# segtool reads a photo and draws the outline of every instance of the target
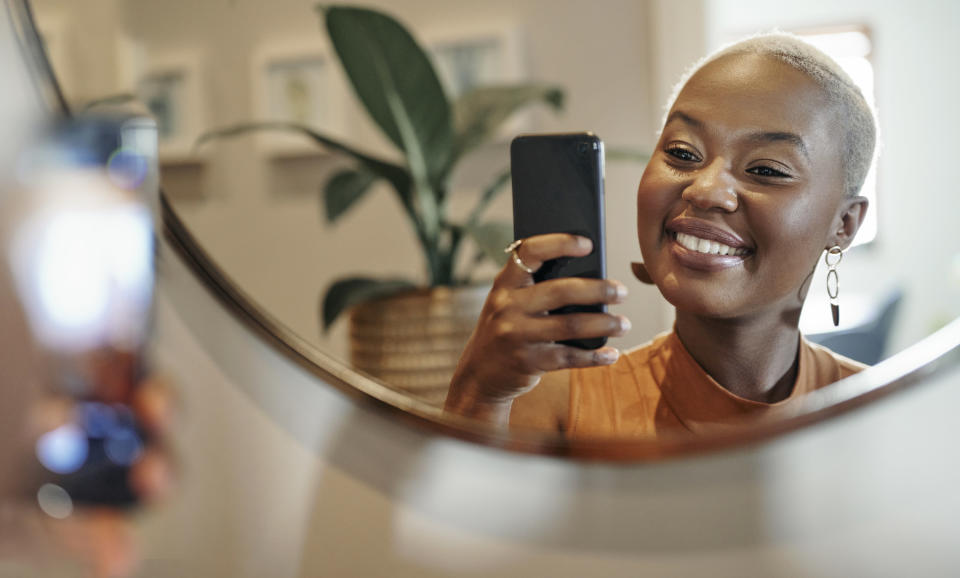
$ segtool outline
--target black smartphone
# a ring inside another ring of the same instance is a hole
[[[16,214],[6,254],[33,337],[51,370],[47,378],[58,392],[74,398],[73,420],[41,436],[35,445],[40,487],[36,498],[46,513],[58,516],[68,514],[62,507],[48,508],[48,504],[77,504],[128,507],[137,504],[137,496],[129,482],[129,470],[143,455],[149,440],[129,404],[135,387],[145,376],[147,340],[152,323],[155,242],[151,205],[155,197],[156,129],[151,120],[133,114],[68,118],[57,124],[44,141],[24,153]]]
[[[550,233],[569,233],[589,238],[593,243],[593,252],[586,257],[558,259],[546,262],[534,275],[535,282],[562,277],[606,278],[604,231],[604,149],[602,140],[592,133],[524,134],[511,142],[511,170],[513,193],[514,234],[516,239]],[[555,314],[606,312],[606,304],[568,306],[549,312]],[[606,344],[606,337],[577,340],[562,343],[588,349],[598,348]]]

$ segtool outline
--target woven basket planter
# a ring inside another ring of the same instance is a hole
[[[351,361],[354,367],[420,399],[442,406],[456,364],[475,326],[490,286],[468,286],[464,287],[437,287],[407,292],[359,304],[350,309]]]

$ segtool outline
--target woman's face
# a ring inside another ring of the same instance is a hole
[[[642,177],[638,191],[638,236],[647,270],[666,298],[681,311],[721,318],[741,317],[773,311],[798,310],[805,294],[805,283],[823,250],[833,244],[835,231],[843,225],[838,212],[843,195],[839,120],[819,87],[804,74],[768,56],[737,55],[720,58],[698,71],[684,87],[671,110],[658,145]]]

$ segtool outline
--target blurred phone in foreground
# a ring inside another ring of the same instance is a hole
[[[45,382],[74,401],[72,419],[40,437],[34,449],[40,472],[37,499],[42,510],[54,517],[67,517],[75,505],[130,506],[137,501],[127,478],[131,466],[141,457],[147,440],[128,404],[133,389],[146,373],[144,350],[150,329],[154,282],[154,229],[151,208],[156,198],[156,127],[150,118],[126,115],[66,119],[51,129],[46,137],[21,155],[15,179],[3,201],[3,252],[32,335],[46,364]]]
[[[514,235],[516,239],[550,233],[569,233],[589,238],[594,243],[591,255],[578,258],[564,258],[548,261],[533,275],[536,282],[562,277],[606,278],[604,231],[604,150],[602,140],[590,133],[522,135],[511,142],[511,172],[513,188]],[[554,314],[606,312],[606,305],[599,304],[583,306],[569,306],[550,312]],[[564,342],[566,344],[588,349],[599,348],[607,342],[604,337]]]

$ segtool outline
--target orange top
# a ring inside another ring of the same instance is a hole
[[[737,425],[789,403],[805,394],[862,370],[866,366],[801,338],[799,365],[793,390],[785,400],[771,404],[749,400],[729,392],[708,375],[689,353],[674,332],[669,332],[623,355],[617,363],[611,366],[572,370],[570,376],[570,411],[566,434],[571,437],[627,437],[654,436],[667,432],[698,432],[723,425]]]

